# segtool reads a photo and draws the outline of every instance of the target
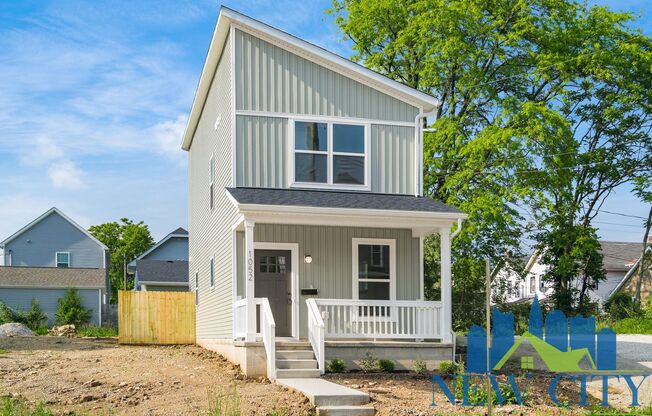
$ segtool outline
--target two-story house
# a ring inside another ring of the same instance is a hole
[[[180,227],[167,235],[140,256],[128,264],[127,271],[134,276],[134,291],[188,291],[189,280],[188,253],[188,232]]]
[[[189,154],[190,289],[196,291],[196,337],[198,344],[219,352],[241,365],[245,373],[273,378],[315,377],[324,372],[324,360],[342,357],[352,369],[367,351],[398,361],[398,367],[409,368],[415,359],[434,361],[452,358],[451,301],[451,234],[458,230],[465,215],[452,206],[422,196],[422,135],[425,118],[438,109],[438,100],[314,45],[227,8],[221,9],[181,145]],[[423,238],[435,232],[441,236],[441,301],[424,301]]]
[[[41,308],[48,318],[48,324],[53,324],[58,302],[68,288],[76,288],[85,307],[92,311],[91,324],[101,325],[106,314],[108,282],[107,264],[108,248],[57,208],[53,207],[0,243],[0,247],[4,252],[4,266],[0,266],[0,301],[11,308],[24,310],[29,308],[33,299],[37,300]]]

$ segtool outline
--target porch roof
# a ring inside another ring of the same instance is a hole
[[[410,195],[381,194],[377,193],[318,190],[288,189],[261,188],[240,187],[236,188],[226,188],[238,204],[290,206],[297,206],[321,208],[337,208],[418,212],[463,214],[455,207],[430,198]]]

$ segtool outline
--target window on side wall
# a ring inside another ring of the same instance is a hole
[[[199,274],[197,270],[195,273],[195,284],[194,289],[196,296],[196,305],[200,304],[199,303]]]
[[[70,266],[70,253],[68,252],[57,252],[56,255],[56,267],[65,268],[71,267]]]
[[[209,162],[209,206],[211,210],[214,208],[214,193],[215,171],[215,160],[214,155],[211,155]]]
[[[368,189],[368,152],[367,129],[366,125],[311,121],[294,121],[294,176],[291,180],[294,186],[335,188]]]
[[[215,284],[214,264],[214,258],[211,258],[210,261],[210,284],[211,288],[213,288]]]

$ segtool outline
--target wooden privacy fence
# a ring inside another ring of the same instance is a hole
[[[119,340],[120,344],[195,344],[195,292],[171,292],[119,291],[118,302],[118,318]]]

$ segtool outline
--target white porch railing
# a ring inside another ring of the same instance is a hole
[[[275,321],[267,298],[262,298],[262,301],[260,309],[260,326],[267,359],[267,377],[271,380],[276,380],[275,339]]]
[[[325,370],[324,364],[325,360],[324,353],[325,349],[324,345],[325,335],[325,325],[315,299],[308,299],[306,300],[308,312],[308,336],[320,370],[321,374],[324,374]]]
[[[443,318],[441,302],[435,301],[393,301],[371,300],[321,299],[313,299],[314,303],[323,319],[326,339],[350,338],[359,339],[440,339],[444,338],[442,318]]]
[[[235,325],[234,330],[235,334],[234,338],[245,338],[246,336],[247,324],[246,326],[247,312],[247,299],[240,299],[235,302],[234,319],[234,323]],[[260,307],[263,298],[254,298],[254,305],[256,308],[256,323],[260,322],[260,318],[259,315],[260,311]],[[262,336],[261,330],[257,326],[256,333],[257,338]]]

